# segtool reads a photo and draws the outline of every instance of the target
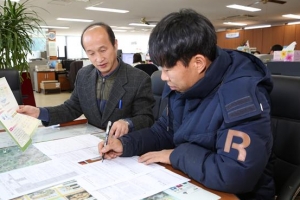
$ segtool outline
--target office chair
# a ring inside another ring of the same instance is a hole
[[[70,64],[74,61],[76,60],[66,59],[61,61],[63,69],[64,68],[68,73],[70,70]]]
[[[20,75],[18,71],[14,69],[0,69],[0,78],[5,77],[13,93],[18,104],[18,105],[22,105],[23,104],[22,95],[20,79]]]
[[[152,88],[153,95],[155,100],[155,104],[153,108],[153,114],[156,121],[161,115],[167,104],[167,98],[163,99],[161,98],[165,84],[165,82],[161,80],[161,71],[156,71],[152,74],[151,78]]]
[[[274,138],[273,153],[275,157],[274,172],[274,177],[276,189],[277,200],[291,200],[295,198],[300,189],[300,117],[300,77],[277,75],[272,75],[274,86],[271,96],[271,110],[273,134]]]
[[[158,67],[156,65],[152,64],[139,64],[134,67],[137,68],[145,72],[150,76],[154,73],[152,72],[158,71]]]
[[[70,65],[70,70],[68,75],[70,83],[70,86],[71,92],[74,88],[74,86],[77,73],[83,66],[83,62],[82,60],[78,61],[80,60],[76,61],[73,61]]]

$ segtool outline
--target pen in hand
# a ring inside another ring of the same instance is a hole
[[[105,141],[104,142],[104,147],[108,144],[109,130],[110,132],[111,121],[108,121],[106,129]],[[102,163],[104,161],[105,153],[103,153],[102,156]]]

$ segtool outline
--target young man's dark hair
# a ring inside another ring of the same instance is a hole
[[[179,12],[175,12],[170,14],[163,18],[160,22],[152,31],[149,41],[149,51],[151,59],[156,65],[160,66],[164,66],[170,68],[174,66],[179,59],[187,66],[190,60],[193,56],[197,54],[201,54],[205,56],[212,61],[216,58],[216,50],[217,38],[216,33],[214,27],[210,21],[204,16],[199,14],[195,14],[196,12],[190,9],[183,9]]]
[[[104,28],[107,31],[109,38],[110,41],[113,46],[115,45],[115,36],[113,31],[110,26],[102,22],[99,22],[91,24],[84,29],[81,35],[81,45],[83,49],[85,49],[83,45],[83,36],[86,31],[87,30],[92,27],[96,26],[100,26]]]

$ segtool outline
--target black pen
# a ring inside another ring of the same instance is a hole
[[[105,138],[104,147],[108,144],[109,130],[110,132],[111,121],[108,121],[106,129],[106,134]],[[104,161],[105,153],[103,153],[102,156],[102,163]]]

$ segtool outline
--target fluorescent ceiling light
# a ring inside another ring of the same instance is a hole
[[[247,29],[245,30],[250,29],[264,28],[271,27],[271,25],[257,25],[259,26],[254,26],[244,27],[244,29]]]
[[[239,5],[235,4],[231,4],[233,5],[229,5],[225,7],[236,9],[248,11],[253,12],[259,11],[262,9],[252,7]]]
[[[244,26],[248,25],[244,23],[228,22],[225,22],[222,24],[231,25]]]
[[[300,19],[300,15],[288,14],[284,15],[281,16],[285,17],[290,18]]]
[[[69,27],[55,26],[39,26],[42,28],[47,28],[52,29],[50,28],[57,29],[69,29]]]
[[[111,28],[121,29],[130,30],[135,28],[133,27],[125,27],[121,26],[123,27],[115,26],[111,26]]]
[[[114,29],[111,29],[115,32],[127,32],[127,30]]]
[[[300,24],[300,21],[296,21],[298,22],[292,22],[286,23],[289,25]]]
[[[100,11],[109,12],[122,13],[126,13],[130,11],[126,10],[114,9],[109,8],[97,7],[92,6],[90,7],[86,7],[87,10],[91,10]]]
[[[57,18],[57,20],[68,21],[84,22],[93,22],[93,20],[81,19],[66,18]]]
[[[155,27],[156,25],[149,24],[151,25],[140,23],[131,23],[128,25],[134,26],[138,26],[151,27]]]

